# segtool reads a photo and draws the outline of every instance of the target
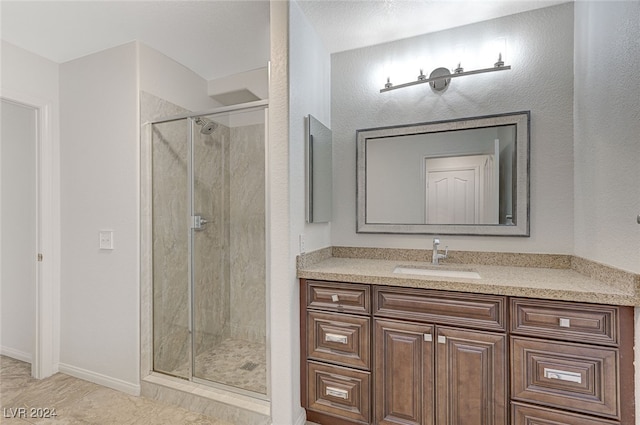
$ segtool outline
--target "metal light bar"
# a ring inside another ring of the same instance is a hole
[[[489,68],[460,72],[456,72],[445,75],[435,77],[431,78],[419,79],[418,80],[398,85],[393,85],[380,89],[380,93],[387,92],[393,90],[407,87],[422,84],[427,83],[459,77],[478,74],[498,71],[509,70],[511,69],[511,66],[496,66]],[[389,81],[387,85],[391,84]]]

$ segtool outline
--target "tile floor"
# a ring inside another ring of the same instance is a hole
[[[224,421],[194,413],[179,407],[168,405],[141,397],[131,396],[115,390],[59,373],[43,380],[31,379],[30,364],[0,355],[0,424],[13,425],[45,424],[64,425],[235,425]],[[56,417],[46,418],[29,417],[32,409],[55,409]],[[308,421],[306,425],[318,425]],[[26,410],[23,418],[21,408]]]
[[[181,408],[164,404],[141,397],[133,396],[60,373],[43,380],[31,379],[29,364],[3,356],[0,356],[0,424],[14,425],[43,424],[74,425],[178,425],[187,424],[210,425],[234,425],[227,422],[197,414]],[[49,418],[29,417],[32,409],[54,409],[57,416]]]

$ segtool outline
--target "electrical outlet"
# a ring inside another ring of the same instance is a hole
[[[100,231],[99,232],[99,249],[104,250],[112,250],[114,249],[113,238],[113,231],[111,230],[102,230]]]
[[[305,236],[304,234],[300,234],[299,237],[299,252],[302,253],[300,254],[305,253]]]

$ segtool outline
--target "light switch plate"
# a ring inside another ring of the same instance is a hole
[[[112,250],[114,249],[113,238],[113,231],[111,230],[102,230],[100,231],[99,232],[99,248],[102,250]]]

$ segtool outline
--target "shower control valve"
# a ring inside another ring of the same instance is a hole
[[[204,226],[209,222],[201,216],[199,215],[194,215],[196,216],[192,216],[191,228],[195,230],[204,230]]]

